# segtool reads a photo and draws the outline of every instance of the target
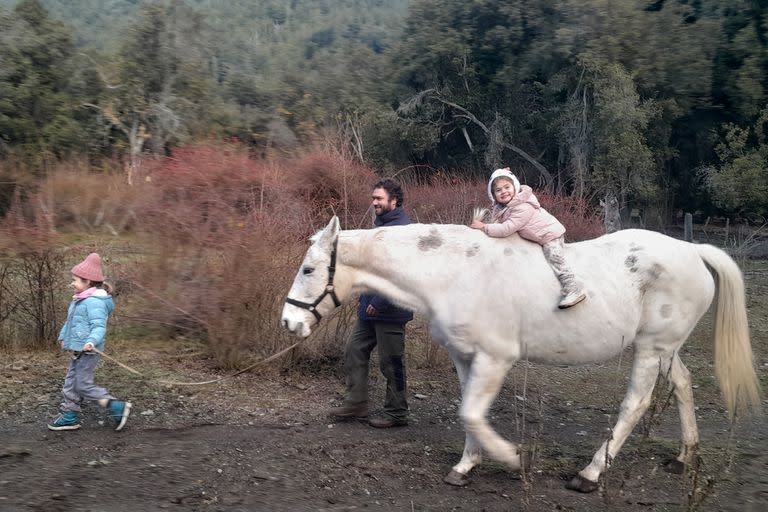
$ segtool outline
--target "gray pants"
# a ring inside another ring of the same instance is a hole
[[[405,327],[401,324],[358,320],[346,345],[345,358],[346,383],[347,387],[345,402],[351,405],[357,405],[368,401],[368,384],[370,356],[374,347],[378,347],[381,372],[387,380],[385,401],[383,409],[384,413],[396,419],[408,419],[408,406],[406,396],[406,375],[404,363]]]
[[[63,399],[61,405],[61,411],[80,411],[80,401],[85,400],[115,399],[105,389],[95,385],[93,376],[95,367],[100,359],[100,355],[80,353],[73,356],[67,372],[62,390]]]
[[[566,263],[564,253],[564,235],[558,238],[542,245],[542,247],[545,257],[555,274],[561,285],[563,295],[580,289],[580,285],[569,265]]]

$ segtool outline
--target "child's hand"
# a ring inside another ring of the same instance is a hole
[[[94,345],[90,342],[88,342],[83,346],[83,350],[86,351],[91,351],[94,349]]]
[[[485,225],[486,224],[479,220],[473,220],[469,227],[473,228],[474,229],[480,229],[480,230],[484,229]]]

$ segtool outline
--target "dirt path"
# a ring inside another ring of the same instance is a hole
[[[6,367],[0,389],[0,511],[151,511],[156,510],[225,511],[370,510],[572,511],[605,510],[649,511],[684,510],[690,504],[700,504],[700,510],[768,511],[768,427],[758,418],[740,425],[730,443],[726,419],[707,372],[694,371],[704,464],[693,499],[685,498],[693,479],[665,473],[659,463],[674,455],[678,441],[677,413],[670,408],[646,440],[638,428],[609,472],[602,490],[586,496],[563,489],[565,481],[588,462],[615,416],[626,382],[626,372],[609,365],[580,368],[538,368],[516,369],[491,412],[491,423],[512,439],[524,438],[537,453],[526,480],[489,460],[472,472],[473,483],[464,489],[447,486],[440,480],[460,458],[464,434],[457,420],[457,385],[453,372],[413,369],[410,378],[412,424],[404,429],[375,430],[360,422],[330,423],[323,413],[340,398],[341,382],[338,374],[243,375],[233,382],[203,390],[156,388],[136,381],[103,363],[96,380],[113,382],[112,390],[122,389],[137,405],[128,427],[118,434],[97,422],[103,418],[100,410],[88,409],[82,430],[71,432],[48,432],[44,425],[54,414],[63,360],[38,354]],[[381,402],[381,382],[373,381],[375,403]],[[168,360],[167,354],[144,354],[155,363]],[[203,367],[186,369],[192,378],[202,377]],[[521,393],[521,382],[526,381],[525,397]]]

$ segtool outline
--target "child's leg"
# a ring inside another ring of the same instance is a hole
[[[109,416],[117,423],[115,430],[121,430],[125,425],[131,410],[132,404],[116,399],[103,388],[95,385],[93,381],[93,375],[95,367],[101,357],[95,354],[93,355],[83,355],[77,375],[76,383],[81,396],[85,399],[97,401],[100,406],[107,408]]]
[[[81,428],[79,417],[81,397],[77,389],[77,377],[79,362],[77,357],[73,357],[70,362],[62,389],[62,402],[60,406],[61,413],[53,421],[48,424],[49,430],[60,431],[75,430]]]
[[[78,364],[78,359],[73,357],[70,361],[62,389],[62,401],[60,405],[60,410],[63,412],[69,411],[78,412],[81,410],[80,405],[82,398],[77,390],[76,383],[76,379]]]
[[[84,399],[96,401],[102,406],[106,406],[110,400],[115,398],[108,393],[106,389],[99,387],[94,384],[94,373],[95,367],[101,357],[95,354],[91,355],[83,354],[77,361],[77,369],[74,380],[75,388],[78,394]]]
[[[564,237],[562,236],[543,245],[542,248],[546,259],[552,268],[561,285],[563,298],[559,304],[559,308],[566,308],[574,305],[582,301],[586,296],[569,265],[565,262]]]

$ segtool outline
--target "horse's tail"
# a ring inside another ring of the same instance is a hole
[[[718,286],[717,305],[714,322],[715,372],[718,379],[723,397],[731,419],[735,416],[745,414],[751,409],[756,410],[760,408],[760,387],[754,367],[745,302],[745,290],[742,275],[738,266],[727,253],[711,245],[694,245],[700,257],[716,273]]]

